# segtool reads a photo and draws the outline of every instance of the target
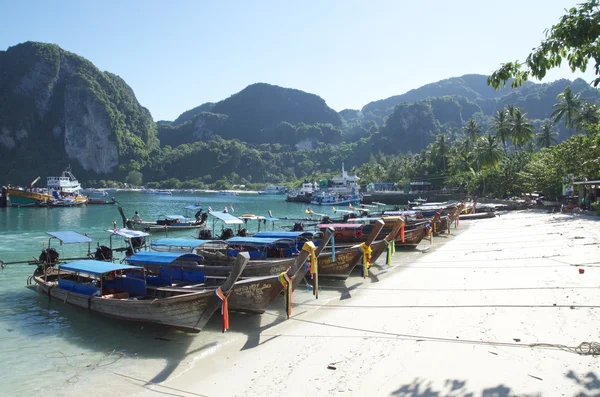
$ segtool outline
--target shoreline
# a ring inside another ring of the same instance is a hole
[[[308,294],[296,294],[293,319],[285,321],[272,320],[277,315],[269,312],[260,319],[261,330],[236,338],[196,361],[193,367],[159,385],[146,385],[142,396],[156,396],[171,390],[182,396],[257,395],[370,395],[431,396],[458,391],[477,395],[496,392],[498,396],[553,395],[558,391],[576,394],[589,386],[590,366],[596,365],[596,358],[561,350],[558,345],[577,347],[582,341],[596,341],[598,315],[588,305],[594,305],[597,286],[593,268],[586,268],[583,275],[572,264],[590,262],[584,258],[597,253],[600,231],[587,232],[594,220],[568,215],[526,211],[469,223],[463,220],[451,238],[424,253],[395,255],[392,268],[364,284],[355,277],[348,280],[347,289],[323,288],[318,303]],[[232,318],[232,329],[241,324],[241,316]],[[549,343],[545,348],[534,343]]]

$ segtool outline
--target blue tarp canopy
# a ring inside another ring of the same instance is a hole
[[[244,222],[240,219],[228,213],[218,212],[211,212],[208,214],[222,221],[226,224],[243,224]]]
[[[126,229],[127,228],[121,228],[117,229],[106,229],[105,231],[112,234],[120,236],[126,238],[133,238],[146,237],[151,235],[147,233],[142,231]]]
[[[182,220],[189,219],[182,215],[166,215],[165,218],[168,219],[173,220],[177,219]]]
[[[265,238],[286,239],[296,239],[301,237],[308,238],[313,238],[315,233],[316,232],[296,231],[266,231],[262,232],[254,233],[253,237],[258,238]]]
[[[193,261],[202,261],[204,258],[198,255],[189,253],[163,252],[154,252],[142,251],[144,252],[139,252],[127,258],[126,261],[129,263],[143,265],[155,265],[166,266],[179,259]]]
[[[64,232],[47,232],[47,234],[59,240],[65,244],[88,243],[92,242],[93,240],[87,236],[81,234],[73,231],[66,231]]]
[[[353,223],[367,223],[374,222],[381,219],[380,217],[368,217],[366,218],[354,218],[348,219],[348,222]]]
[[[286,242],[279,238],[268,238],[246,237],[233,237],[225,241],[231,245],[240,244],[238,245],[248,244],[266,246],[278,242]]]
[[[267,221],[278,221],[279,219],[280,218],[269,217],[265,217],[263,218]]]
[[[159,239],[152,242],[151,245],[152,247],[156,246],[177,247],[194,248],[202,245],[208,243],[215,242],[211,240],[187,239],[183,238],[162,238],[164,239]]]
[[[92,275],[101,275],[113,271],[135,269],[144,269],[140,267],[101,261],[91,260],[81,260],[59,265],[59,270],[66,270],[76,272],[81,272]]]

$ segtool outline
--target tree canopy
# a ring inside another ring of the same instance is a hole
[[[505,63],[488,78],[488,84],[496,88],[503,87],[509,79],[514,79],[511,83],[512,88],[520,86],[531,77],[542,80],[549,70],[560,66],[565,59],[572,71],[586,72],[590,60],[594,61],[594,71],[597,76],[592,83],[596,87],[600,82],[600,22],[600,0],[589,0],[570,9],[567,14],[561,17],[559,22],[546,31],[545,38],[538,47],[529,54],[524,62],[515,61]]]

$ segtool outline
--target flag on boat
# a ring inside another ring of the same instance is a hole
[[[235,212],[234,208],[230,203],[230,208],[231,212]]]
[[[228,210],[226,206],[225,205],[223,212],[224,213],[228,213]]]
[[[268,210],[269,217],[272,218],[273,218],[273,216],[271,210]]]
[[[207,210],[208,212],[212,212],[212,208],[210,205]]]

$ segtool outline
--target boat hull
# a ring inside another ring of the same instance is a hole
[[[22,190],[12,189],[8,189],[8,196],[11,206],[18,207],[35,206],[41,201],[53,200],[52,196],[46,194],[42,194],[34,192],[30,192]]]
[[[203,328],[208,320],[202,321],[202,315],[207,309],[209,302],[217,298],[214,290],[210,289],[162,298],[142,300],[124,299],[108,299],[100,297],[94,297],[64,290],[57,287],[51,283],[45,281],[39,276],[33,276],[36,284],[36,290],[40,293],[48,296],[50,300],[56,300],[74,306],[92,311],[108,317],[129,321],[159,324],[179,329],[183,331],[197,333]]]

